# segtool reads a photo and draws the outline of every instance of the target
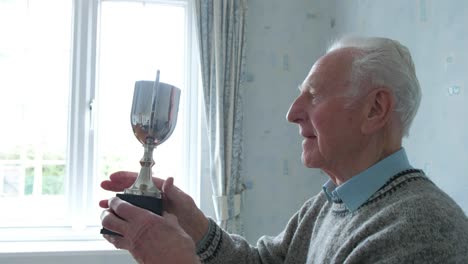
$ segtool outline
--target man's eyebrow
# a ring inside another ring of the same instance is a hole
[[[302,91],[306,91],[310,93],[314,93],[316,92],[314,88],[309,84],[300,84],[299,86],[298,84],[298,88],[302,93]]]
[[[298,88],[301,92],[304,88],[304,90],[311,90],[312,88],[310,84],[305,84],[303,83],[298,85]]]

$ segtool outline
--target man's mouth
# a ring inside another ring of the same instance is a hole
[[[316,135],[312,134],[302,134],[301,132],[301,135],[305,138],[311,138],[309,139],[313,138],[316,138]]]

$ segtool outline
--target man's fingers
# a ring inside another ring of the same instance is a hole
[[[117,184],[111,181],[107,180],[103,181],[102,181],[100,185],[102,189],[109,191],[116,192],[120,192],[124,190],[124,189],[128,187],[129,186],[123,186],[119,184]]]
[[[101,183],[101,187],[102,187],[107,190],[114,191],[121,191],[125,188],[127,188],[131,186],[135,181],[138,175],[136,172],[123,171],[120,171],[113,173],[109,176],[110,180],[104,181]],[[156,177],[153,177],[153,181],[157,188],[160,189],[162,188],[164,182],[165,181],[161,179]]]
[[[172,191],[172,187],[175,185],[173,185],[174,179],[172,177],[168,177],[170,178],[167,178],[164,182],[162,186],[162,190],[164,193],[168,193]]]
[[[101,219],[102,225],[104,228],[117,233],[122,234],[124,233],[126,228],[125,228],[127,224],[124,220],[114,214],[112,211],[108,210],[104,210],[101,214]]]
[[[118,216],[124,220],[128,222],[134,222],[138,221],[139,218],[145,219],[146,218],[151,216],[149,215],[156,215],[151,212],[147,210],[133,205],[117,197],[112,197],[114,198],[109,199],[109,208]]]
[[[120,171],[110,175],[110,180],[106,180],[102,182],[101,183],[101,187],[106,190],[111,191],[118,192],[122,191],[126,188],[130,187],[135,181],[137,174],[133,172],[121,171]]]
[[[124,171],[118,171],[113,173],[108,177],[111,179],[112,183],[113,182],[120,185],[127,185],[127,187],[131,185],[135,180],[138,175],[136,172]]]
[[[186,195],[186,194],[173,184],[174,180],[171,176],[163,183],[165,184],[161,187],[165,197],[165,201],[170,204],[175,204],[177,205],[181,203],[184,203],[184,200],[183,200]]]
[[[124,238],[119,236],[109,235],[106,234],[102,236],[109,242],[113,244],[116,248],[121,249],[127,249],[127,250],[131,248],[130,246],[130,242]]]
[[[179,225],[178,220],[178,218],[173,214],[169,213],[165,211],[163,213],[163,218],[164,218],[170,223],[174,225]]]
[[[183,192],[177,187],[173,184],[174,180],[173,177],[170,177],[166,180],[165,180],[163,185],[162,188],[163,193],[171,200],[173,200],[178,199],[180,194],[183,194]]]
[[[99,206],[102,208],[109,208],[108,204],[108,200],[102,200],[100,201],[99,202]]]

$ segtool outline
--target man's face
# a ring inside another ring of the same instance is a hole
[[[350,161],[358,149],[361,136],[360,130],[362,107],[357,103],[350,107],[345,107],[350,100],[344,96],[350,85],[349,77],[351,66],[351,57],[349,53],[338,50],[323,57],[316,62],[300,87],[300,94],[292,104],[287,115],[288,121],[299,124],[300,134],[304,137],[303,144],[302,161],[306,167],[319,168],[326,170],[332,170]]]

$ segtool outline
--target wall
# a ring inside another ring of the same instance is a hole
[[[322,55],[329,43],[335,38],[347,33],[395,38],[408,47],[413,55],[423,93],[423,98],[419,112],[414,122],[410,137],[403,141],[413,166],[424,169],[431,179],[450,195],[468,212],[468,176],[468,124],[466,117],[468,113],[468,95],[466,90],[468,83],[468,54],[463,47],[468,47],[468,1],[406,0],[361,0],[357,1],[337,0],[296,0],[292,1],[274,0],[267,1],[249,0],[247,35],[247,81],[244,93],[244,172],[249,188],[245,195],[244,224],[247,239],[253,243],[263,234],[275,235],[281,231],[289,218],[302,204],[305,200],[318,192],[326,177],[319,171],[304,168],[300,161],[301,140],[296,126],[288,123],[284,118],[289,106],[298,93],[297,86],[301,83],[315,60]]]
[[[248,6],[246,64],[247,80],[244,94],[244,174],[249,188],[246,192],[244,203],[244,227],[247,239],[254,243],[262,234],[275,235],[279,233],[292,215],[309,198],[318,192],[326,178],[319,170],[305,169],[300,160],[301,150],[301,140],[297,126],[287,122],[285,116],[291,103],[298,94],[298,86],[307,74],[312,64],[322,53],[326,46],[325,39],[330,39],[329,18],[335,11],[335,5],[325,1],[284,1],[280,0],[266,1],[250,0]]]

